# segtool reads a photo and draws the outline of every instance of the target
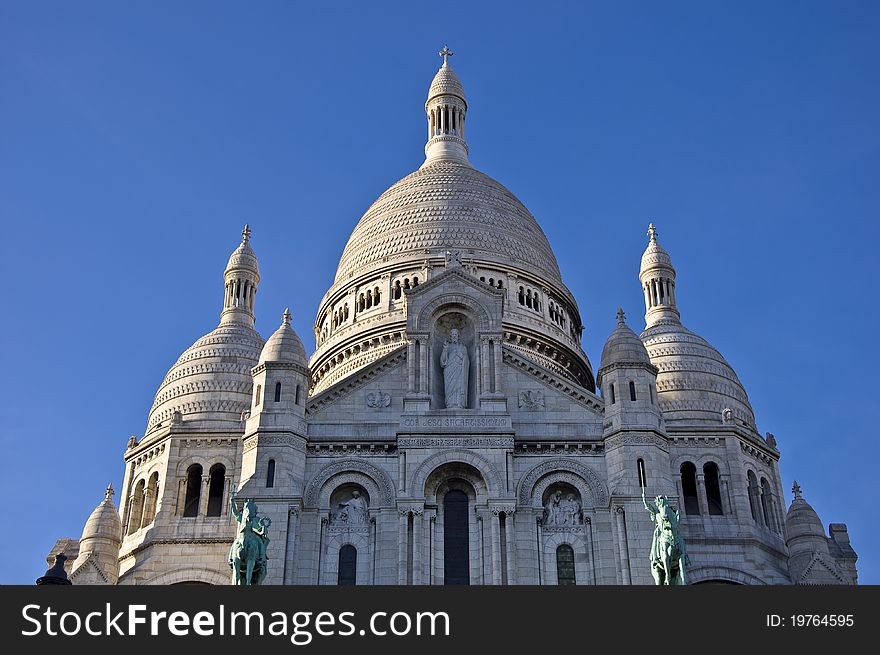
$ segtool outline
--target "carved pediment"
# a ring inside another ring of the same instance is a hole
[[[505,291],[491,287],[477,279],[461,268],[449,268],[435,276],[430,280],[407,292],[406,299],[407,329],[409,333],[426,332],[430,329],[432,316],[440,309],[446,306],[459,306],[471,315],[478,331],[500,331]]]

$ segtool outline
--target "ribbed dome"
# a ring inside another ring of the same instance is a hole
[[[305,349],[301,340],[293,329],[290,322],[291,316],[288,309],[283,315],[282,324],[265,343],[259,358],[259,363],[272,362],[295,363],[307,367],[308,361]]]
[[[105,493],[105,499],[93,510],[84,527],[81,538],[80,543],[97,537],[101,537],[121,543],[123,535],[122,525],[119,513],[112,499],[113,490],[111,485]]]
[[[818,550],[827,554],[828,550],[827,540],[822,522],[813,508],[802,496],[800,487],[795,480],[793,488],[794,498],[787,512],[785,522],[785,532],[786,542],[792,551],[799,551],[814,552]]]
[[[236,269],[249,269],[259,274],[259,269],[257,257],[249,242],[243,241],[238,247],[230,256],[226,269],[228,271]]]
[[[464,162],[442,160],[426,165],[393,185],[370,207],[355,228],[342,254],[335,279],[337,283],[347,279],[350,274],[365,268],[383,266],[390,261],[405,259],[421,262],[428,251],[440,255],[446,248],[460,248],[464,258],[471,257],[515,261],[527,270],[531,269],[550,281],[561,282],[559,267],[544,233],[534,218],[518,199],[502,185]]]
[[[651,364],[647,350],[640,339],[625,322],[623,312],[619,309],[618,316],[618,324],[607,340],[602,351],[600,369],[615,364]]]
[[[439,95],[456,95],[464,101],[465,97],[463,86],[454,71],[448,65],[444,64],[439,70],[435,76],[431,84],[428,95],[428,101]]]
[[[655,231],[652,224],[649,232],[652,236],[647,247],[642,256],[640,270],[644,271],[655,267],[664,266],[672,268],[672,263],[670,255],[659,243],[653,235]]]
[[[678,420],[716,424],[722,421],[722,413],[725,408],[731,408],[735,417],[754,427],[755,423],[754,414],[745,391],[735,372],[718,351],[703,338],[687,329],[676,320],[662,320],[647,329],[640,335],[653,364],[658,367],[657,388],[661,409],[667,422]]]
[[[148,431],[160,424],[167,425],[175,411],[180,411],[184,420],[206,421],[215,426],[240,427],[241,413],[250,407],[252,384],[251,369],[257,365],[264,342],[254,328],[245,323],[223,323],[185,351],[169,371],[157,392],[148,421]]]

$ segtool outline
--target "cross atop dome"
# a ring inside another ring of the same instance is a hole
[[[625,314],[622,308],[623,307],[619,307],[617,313],[617,315],[618,325],[622,325],[625,324]]]
[[[800,486],[797,482],[796,480],[793,482],[792,491],[795,499],[799,499],[802,498],[802,491]]]
[[[651,242],[656,241],[657,232],[656,228],[653,223],[650,223],[648,227],[648,231],[647,233]]]
[[[282,316],[282,325],[290,325],[292,316],[290,311],[289,308],[286,308]]]
[[[242,233],[242,242],[244,243],[248,243],[252,232],[247,223],[243,228]]]
[[[448,44],[445,44],[442,50],[438,53],[443,59],[443,66],[448,66],[448,57],[453,56],[454,52],[449,49]]]
[[[107,500],[112,500],[114,493],[115,493],[112,484],[108,484],[107,489],[106,487],[104,499]]]

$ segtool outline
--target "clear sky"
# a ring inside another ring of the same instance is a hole
[[[736,369],[750,396],[760,429],[777,435],[787,501],[795,478],[824,523],[846,522],[859,558],[861,582],[880,583],[877,465],[880,415],[874,379],[878,374],[877,218],[880,207],[880,75],[880,3],[872,2],[341,2],[34,2],[0,3],[0,205],[3,295],[0,437],[3,450],[0,489],[16,535],[0,540],[1,582],[31,583],[46,570],[45,556],[57,537],[77,537],[108,482],[121,489],[126,440],[143,432],[157,386],[180,353],[219,322],[225,263],[248,221],[262,271],[256,326],[267,337],[287,305],[310,353],[314,345],[312,323],[351,229],[376,196],[423,161],[424,101],[445,41],[469,99],[468,132],[472,163],[516,193],[543,226],[585,320],[584,347],[595,368],[620,304],[637,332],[644,324],[638,270],[648,222],[653,221],[678,270],[677,294],[684,324],[711,341]]]

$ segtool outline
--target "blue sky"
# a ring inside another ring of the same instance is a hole
[[[360,3],[74,2],[0,3],[0,246],[4,299],[0,426],[4,458],[0,494],[24,516],[25,538],[0,542],[3,582],[30,583],[46,569],[43,559],[57,537],[77,537],[108,481],[120,490],[128,435],[142,434],[156,388],[179,354],[216,325],[221,306],[223,268],[245,222],[250,223],[263,277],[257,301],[257,328],[268,337],[288,304],[308,350],[314,349],[312,322],[348,236],[362,213],[383,190],[421,164],[425,132],[423,102],[445,41],[468,96],[471,162],[515,192],[543,225],[585,322],[584,348],[595,366],[620,304],[637,330],[644,325],[638,268],[648,222],[653,221],[678,270],[677,294],[684,324],[712,342],[738,371],[756,412],[759,429],[777,435],[787,500],[795,478],[824,523],[847,522],[863,582],[880,583],[875,469],[878,459],[877,349],[876,225],[880,200],[880,131],[877,124],[880,4],[869,2]]]

